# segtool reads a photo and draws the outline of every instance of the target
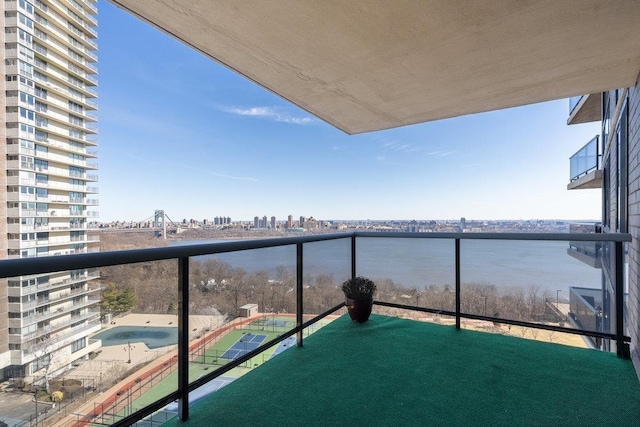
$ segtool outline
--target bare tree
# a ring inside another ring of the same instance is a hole
[[[45,389],[47,393],[50,393],[50,387],[49,383],[51,373],[58,363],[60,358],[61,351],[64,347],[54,335],[46,334],[45,336],[38,338],[27,345],[27,351],[33,355],[35,359],[32,363],[32,375],[35,377],[38,372],[42,371]]]

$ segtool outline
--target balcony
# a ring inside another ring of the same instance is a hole
[[[640,384],[630,362],[624,315],[623,270],[624,245],[632,240],[629,234],[589,233],[554,234],[426,233],[363,233],[357,232],[99,253],[70,256],[0,261],[0,278],[177,259],[176,284],[163,292],[175,292],[179,299],[177,353],[159,361],[177,371],[157,392],[144,387],[144,372],[101,396],[103,403],[73,414],[73,422],[128,425],[148,417],[176,417],[163,409],[177,398],[179,418],[192,420],[197,425],[248,425],[251,420],[238,418],[248,414],[269,424],[309,424],[329,425],[361,420],[363,424],[457,425],[472,420],[474,424],[604,424],[612,420],[623,425],[635,422],[640,406]],[[294,271],[291,288],[283,278],[259,286],[273,286],[279,299],[289,298],[293,308],[262,303],[264,312],[293,313],[291,325],[274,338],[226,364],[206,364],[195,359],[205,350],[206,338],[191,342],[189,312],[180,308],[197,302],[196,289],[199,257],[251,257],[275,268],[280,261],[271,261],[270,252],[276,251]],[[559,296],[529,295],[538,301],[540,315],[531,314],[530,299],[518,310],[514,293],[505,292],[502,306],[482,283],[517,280],[513,269],[521,268],[524,279],[530,282],[543,273],[546,286],[567,292],[577,282],[587,287],[601,281],[601,273],[564,255],[571,268],[561,271],[550,263],[566,250],[567,242],[600,242],[607,250],[612,282],[611,305],[602,308],[610,321],[605,328],[586,324],[582,327],[564,326],[564,319],[545,308],[554,307],[560,312]],[[341,317],[306,338],[322,319],[344,312],[343,298],[334,283],[326,289],[332,297],[320,302],[310,274],[334,275],[339,282],[356,274],[395,279],[413,269],[421,284],[409,284],[401,295],[390,293],[388,280],[380,279],[373,318],[361,326]],[[306,350],[293,349],[261,366],[190,408],[190,392],[242,365],[293,335]],[[558,345],[552,338],[534,340],[542,332],[551,336],[589,337],[608,342],[616,354]],[[518,329],[535,337],[531,340],[465,329],[477,325],[492,331]],[[580,268],[595,273],[592,284],[580,274]],[[394,318],[410,314],[419,315],[424,322]],[[606,407],[608,411],[592,411],[595,405]],[[366,416],[358,413],[365,405],[369,408]]]
[[[602,162],[599,144],[599,136],[596,136],[570,158],[570,182],[567,186],[568,190],[602,188]]]
[[[605,248],[602,242],[588,241],[569,241],[570,246],[567,250],[567,254],[584,263],[594,268],[602,268],[602,259]],[[570,224],[570,233],[602,233],[602,228],[600,224]]]
[[[579,96],[570,98],[570,113],[567,122],[568,125],[599,121],[602,117],[601,100],[601,93],[595,93],[593,94]]]
[[[254,425],[258,419],[261,425],[529,425],[602,425],[634,423],[639,404],[640,388],[629,364],[611,355],[471,331],[456,331],[455,328],[375,315],[366,324],[354,324],[344,317],[323,328],[305,340],[303,349],[294,348],[189,408],[191,425]],[[605,405],[607,411],[592,411],[596,401]],[[183,426],[179,420],[172,419],[166,426]]]

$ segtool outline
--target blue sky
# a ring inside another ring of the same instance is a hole
[[[332,219],[596,219],[601,217],[600,190],[565,190],[569,179],[569,157],[599,132],[597,124],[567,126],[568,99],[353,136],[349,136],[252,83],[102,0],[98,2],[100,221],[141,220],[151,217],[155,209],[163,209],[173,221],[231,216],[232,220],[247,220],[264,215],[282,220],[288,215]]]

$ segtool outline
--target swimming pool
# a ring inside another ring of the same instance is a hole
[[[146,344],[149,349],[153,349],[170,345],[177,345],[178,334],[177,327],[130,326],[117,326],[99,333],[91,338],[102,340],[102,346],[110,346],[126,344],[129,342],[142,342]]]

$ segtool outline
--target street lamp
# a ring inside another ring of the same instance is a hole
[[[132,347],[135,348],[135,346],[132,346],[129,340],[127,345],[128,347],[128,359],[127,363],[131,364],[131,351]],[[126,351],[126,348],[125,349]]]
[[[36,390],[34,394],[35,400],[35,423],[36,427],[38,427],[38,391],[36,387]]]

